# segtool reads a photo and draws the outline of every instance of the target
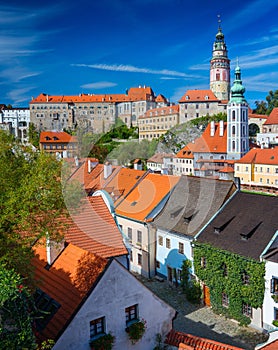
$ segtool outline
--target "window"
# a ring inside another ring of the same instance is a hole
[[[226,277],[227,277],[228,273],[227,266],[224,262],[222,265],[223,276]]]
[[[201,266],[202,268],[206,268],[206,258],[205,257],[201,257]]]
[[[177,280],[180,281],[181,281],[181,276],[182,270],[181,269],[177,269]]]
[[[137,320],[138,320],[138,304],[135,304],[135,305],[125,308],[126,324],[127,325],[131,322]]]
[[[100,334],[104,334],[105,332],[105,319],[106,318],[103,317],[90,321],[90,337],[91,339],[95,337]]]
[[[156,268],[159,269],[160,269],[160,263],[157,259],[156,261]]]
[[[243,284],[248,285],[250,284],[250,277],[245,270],[244,272],[243,270],[242,276],[242,280]]]
[[[227,294],[226,293],[222,293],[222,304],[224,307],[228,307],[229,305],[229,299]]]
[[[60,304],[53,299],[41,290],[37,289],[34,295],[34,299],[35,305],[38,311],[36,315],[36,322],[35,326],[38,331],[39,331],[43,330],[54,315],[60,307]]]
[[[271,293],[273,293],[278,294],[278,278],[274,277],[272,277],[271,282]]]
[[[168,238],[166,238],[166,248],[170,249],[171,247],[170,239]]]
[[[276,308],[274,308],[274,320],[278,320],[278,309]]]
[[[142,243],[142,231],[138,230],[137,231],[137,241],[138,243]]]
[[[180,254],[184,254],[184,244],[180,242],[179,243],[179,252]]]
[[[130,251],[130,260],[132,263],[133,259],[133,253],[131,249]]]
[[[138,253],[137,258],[137,262],[140,267],[142,264],[142,254]]]
[[[162,236],[158,236],[158,241],[160,246],[163,246],[163,237]]]
[[[243,315],[244,315],[251,318],[252,316],[252,307],[249,305],[245,303],[243,303],[242,307],[242,311]]]
[[[132,228],[129,228],[128,226],[128,237],[131,242],[132,240]]]

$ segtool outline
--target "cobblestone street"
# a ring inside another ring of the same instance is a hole
[[[241,327],[235,322],[222,316],[214,314],[210,308],[201,306],[196,306],[188,302],[179,287],[170,286],[167,281],[161,282],[155,279],[150,280],[137,275],[135,275],[138,279],[163,300],[173,307],[177,312],[177,316],[174,321],[174,329],[183,332],[210,339],[246,349],[247,350],[253,350],[255,346],[267,340],[267,336],[248,327]]]

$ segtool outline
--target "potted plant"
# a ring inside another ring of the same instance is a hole
[[[278,294],[273,294],[272,297],[273,299],[277,304],[278,300]]]
[[[131,323],[126,329],[126,333],[127,331],[130,341],[131,339],[132,344],[134,344],[139,340],[141,339],[146,329],[146,321],[143,319],[139,320],[136,320],[138,321]]]
[[[115,339],[115,337],[109,333],[108,334],[104,334],[97,338],[93,339],[91,339],[89,343],[92,350],[111,350],[113,346]]]
[[[278,320],[273,320],[272,324],[276,327],[278,328]]]

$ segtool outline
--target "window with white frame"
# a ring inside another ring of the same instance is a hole
[[[169,238],[166,238],[166,248],[170,249],[171,247],[171,243]]]
[[[244,315],[251,318],[252,316],[252,307],[249,305],[245,303],[243,303],[242,307],[242,311],[243,315]]]
[[[271,293],[276,294],[278,294],[278,277],[274,277],[274,275],[271,280]]]
[[[138,253],[137,258],[137,262],[140,267],[142,264],[142,254]]]
[[[126,308],[125,309],[126,325],[130,324],[132,322],[138,320],[138,304],[136,304],[131,306],[130,306]]]
[[[105,332],[105,317],[101,317],[90,321],[90,337],[91,339],[101,334],[104,334]]]
[[[163,246],[163,237],[159,235],[158,238],[158,242],[160,246]]]

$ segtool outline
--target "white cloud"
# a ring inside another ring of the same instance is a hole
[[[81,85],[81,88],[92,89],[100,89],[112,87],[117,86],[118,84],[111,82],[103,81],[98,82],[92,83]]]
[[[116,64],[109,65],[107,64],[72,64],[73,66],[82,67],[86,67],[96,69],[114,71],[128,72],[137,73],[144,73],[149,74],[166,75],[170,76],[187,77],[192,77],[184,73],[167,69],[157,70],[156,70],[148,68],[143,68],[130,65]]]

